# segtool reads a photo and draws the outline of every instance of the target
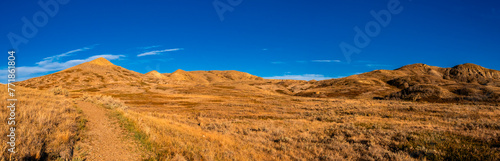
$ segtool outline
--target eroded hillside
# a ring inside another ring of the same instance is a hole
[[[500,71],[493,70],[472,64],[466,64],[460,65],[450,68],[443,68],[421,64],[414,64],[405,66],[395,70],[379,70],[343,78],[319,81],[309,88],[293,95],[299,96],[320,97],[336,97],[377,99],[388,99],[419,100],[438,102],[452,102],[469,101],[496,102],[500,102]]]

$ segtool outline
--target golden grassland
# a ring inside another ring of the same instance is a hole
[[[247,86],[226,84],[227,85],[179,86],[143,86],[141,93],[120,93],[114,91],[107,94],[126,103],[112,103],[107,96],[106,99],[90,97],[86,100],[106,100],[93,102],[116,109],[112,116],[118,118],[123,126],[133,132],[138,139],[157,155],[152,160],[302,160],[422,160],[498,160],[500,156],[500,107],[496,104],[465,104],[412,102],[383,100],[316,98],[297,97],[256,91]]]
[[[131,86],[115,86],[111,85],[91,91],[83,90],[68,92],[59,88],[47,90],[35,90],[19,87],[19,123],[18,154],[16,159],[71,159],[75,141],[79,138],[78,134],[84,123],[80,115],[72,103],[71,97],[94,103],[110,110],[110,116],[114,118],[150,151],[154,153],[150,160],[498,160],[500,156],[500,107],[498,103],[470,103],[466,104],[414,102],[387,100],[300,97],[272,92],[264,86],[257,88],[247,83],[218,83],[207,85],[163,85],[144,83]],[[0,116],[5,120],[7,112],[3,107]],[[5,136],[8,130],[3,126],[0,134]],[[3,158],[9,158],[8,153],[3,152]],[[7,96],[2,96],[4,105]],[[1,91],[6,94],[6,87]]]
[[[6,85],[1,85],[0,92],[2,93],[0,101],[4,107],[0,108],[0,118],[2,121],[2,125],[0,128],[0,147],[2,150],[0,153],[1,160],[52,160],[59,159],[66,160],[72,158],[73,146],[78,137],[79,130],[84,126],[81,115],[71,101],[64,95],[68,92],[61,89],[45,90],[47,91],[36,90],[20,87],[16,87],[17,99],[19,100],[16,104],[16,147],[14,155],[7,151],[7,139],[8,132],[7,119],[10,112],[7,106],[8,93]]]
[[[35,128],[24,128],[32,132],[22,137],[20,143],[29,143],[30,138],[42,138],[36,144],[23,146],[36,149],[18,150],[39,159],[49,155],[67,158],[65,147],[71,147],[72,141],[52,137],[66,134],[73,139],[77,130],[68,127],[78,126],[78,116],[67,97],[53,95],[64,95],[97,104],[109,109],[110,116],[116,118],[122,127],[130,131],[147,149],[155,154],[150,160],[500,160],[500,72],[469,64],[458,65],[452,68],[442,68],[418,64],[410,65],[394,70],[378,70],[345,78],[317,81],[295,81],[267,80],[244,73],[233,71],[204,71],[188,72],[180,70],[170,74],[160,74],[156,72],[141,74],[114,65],[102,58],[49,75],[19,82],[20,86],[47,90],[56,86],[70,89],[69,93],[63,90],[37,91],[25,95],[23,101],[32,105],[26,113],[21,112],[19,119],[29,121]]]

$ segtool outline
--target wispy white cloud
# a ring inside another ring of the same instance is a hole
[[[285,64],[285,62],[277,61],[273,62],[270,63],[274,64]]]
[[[140,57],[152,55],[158,55],[165,52],[169,52],[183,50],[183,48],[173,48],[175,49],[170,49],[158,50],[146,52],[142,53],[137,55],[137,57]]]
[[[302,75],[287,75],[279,76],[263,77],[266,79],[283,79],[300,80],[321,80],[332,79],[335,77],[327,77],[323,75],[319,74],[304,74]]]
[[[36,63],[36,64],[41,65],[52,62],[56,60],[58,60],[62,57],[70,56],[71,54],[84,51],[90,50],[94,48],[96,46],[100,44],[95,44],[90,46],[89,46],[65,52],[61,54],[56,55],[49,57],[44,58],[42,61]]]
[[[161,47],[161,45],[154,45],[152,46],[142,47],[138,47],[138,49],[142,49],[145,50],[155,48]]]
[[[371,63],[376,63],[376,62],[369,60],[357,60],[352,62],[364,64]]]
[[[377,64],[366,64],[367,67],[391,67],[391,65]]]
[[[338,63],[342,61],[338,60],[313,60],[310,62],[324,63],[331,63],[333,62]]]

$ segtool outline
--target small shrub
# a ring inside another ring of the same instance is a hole
[[[413,101],[418,101],[422,100],[429,101],[436,101],[441,100],[449,95],[448,91],[438,86],[432,85],[415,85],[404,89],[399,92],[395,92],[385,97],[388,99],[399,99]]]
[[[472,96],[478,93],[476,90],[468,87],[465,87],[458,89],[453,92],[460,95],[468,96]]]
[[[127,106],[121,101],[110,96],[100,95],[92,95],[84,94],[80,99],[80,100],[100,105],[108,109],[114,109],[118,108],[123,109],[128,109],[128,106]]]
[[[68,90],[64,89],[60,87],[57,87],[52,89],[49,91],[55,95],[59,95],[68,96],[69,94]]]

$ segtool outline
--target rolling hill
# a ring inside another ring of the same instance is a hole
[[[131,92],[141,91],[141,87],[170,84],[174,85],[199,84],[206,84],[226,82],[233,82],[250,81],[263,80],[262,78],[247,73],[236,71],[192,71],[188,72],[180,69],[172,73],[160,73],[156,71],[151,71],[145,74],[138,73],[113,64],[104,58],[97,58],[97,59],[51,74],[22,81],[16,83],[21,86],[40,89],[48,89],[58,87],[60,87],[74,91],[92,92],[114,90],[118,88]]]
[[[97,58],[95,60],[78,65],[55,73],[40,77],[29,79],[24,81],[18,82],[21,86],[41,89],[45,89],[57,87],[62,87],[68,89],[79,89],[98,88],[106,85],[107,84],[123,84],[131,82],[136,82],[140,80],[142,76],[142,74],[128,70],[124,68],[115,65],[110,62],[104,58]]]
[[[378,99],[397,99],[417,101],[452,102],[457,101],[480,101],[485,102],[492,101],[497,103],[500,99],[500,71],[489,69],[473,64],[464,64],[455,66],[451,68],[444,68],[422,64],[407,65],[394,70],[377,70],[343,78],[318,81],[274,80],[268,80],[247,73],[235,71],[185,71],[180,69],[172,73],[160,73],[156,71],[152,71],[145,74],[138,73],[115,65],[103,58],[99,58],[92,61],[75,66],[56,73],[19,82],[20,86],[42,89],[61,87],[77,91],[87,91],[94,92],[119,90],[117,88],[130,87],[124,90],[131,92],[141,92],[160,85],[170,85],[195,86],[204,84],[210,86],[217,84],[237,86],[243,86],[247,89],[293,96],[314,97]]]
[[[377,70],[344,78],[319,81],[315,83],[312,87],[294,94],[298,96],[327,97],[367,98],[388,99],[418,100],[435,101],[461,101],[465,100],[474,101],[499,101],[500,89],[500,71],[489,69],[473,64],[464,64],[455,66],[451,68],[443,68],[421,64],[412,64],[393,70]]]

